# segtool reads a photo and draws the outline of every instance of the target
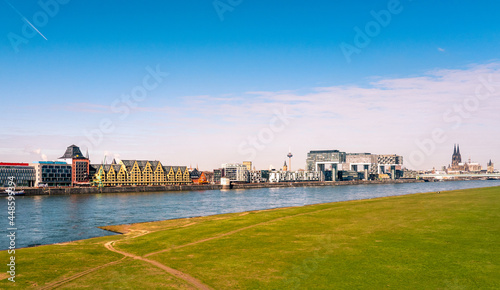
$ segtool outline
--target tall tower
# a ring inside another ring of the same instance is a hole
[[[293,156],[291,152],[291,150],[289,147],[289,154],[288,152],[287,156],[289,159],[288,167],[288,171],[291,171],[291,159]]]
[[[455,145],[454,147],[454,151],[452,157],[452,168],[456,168],[462,161],[461,160],[461,156],[459,148],[459,145]]]
[[[491,158],[487,165],[487,173],[494,173],[494,165],[491,160]]]

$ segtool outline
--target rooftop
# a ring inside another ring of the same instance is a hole
[[[70,145],[72,146],[67,147],[67,149],[63,156],[58,159],[67,159],[80,158],[84,158],[84,157],[79,147],[75,145]]]

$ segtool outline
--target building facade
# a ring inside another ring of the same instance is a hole
[[[191,171],[190,172],[190,177],[193,183],[196,184],[208,184],[208,181],[206,176],[204,172],[200,171],[196,168]]]
[[[319,171],[324,173],[322,175],[325,181],[333,180],[333,181],[337,179],[338,172],[339,168],[339,164],[342,164],[346,162],[346,153],[338,150],[312,150],[307,154],[306,165],[306,171]]]
[[[252,169],[252,161],[243,161],[243,165],[245,165],[248,171],[251,171]]]
[[[322,181],[353,180],[364,179],[364,180],[380,178],[400,178],[402,174],[403,157],[395,154],[389,155],[380,155],[368,153],[347,153],[336,150],[313,150],[308,153],[306,163],[307,171],[317,171],[322,172]]]
[[[344,171],[352,171],[357,173],[359,179],[363,179],[367,180],[370,179],[370,175],[377,174],[378,172],[378,156],[374,154],[368,153],[346,153],[346,163],[341,166]],[[345,173],[344,176],[346,176],[350,173]],[[354,172],[350,175],[354,176]]]
[[[462,162],[462,158],[461,155],[459,145],[454,145],[454,151],[452,155],[452,159],[451,166],[449,164],[447,170],[445,171],[449,174],[472,173],[479,173],[482,171],[482,167],[479,163],[471,162],[470,158],[468,162]]]
[[[93,178],[92,185],[97,186],[140,186],[163,185],[174,185],[191,184],[192,182],[187,166],[163,166],[160,161],[134,160],[121,160],[118,164],[100,165],[91,165],[97,169]]]
[[[220,184],[221,182],[221,178],[223,177],[224,169],[220,168],[221,169],[214,169],[213,172],[213,183],[216,184]]]
[[[40,161],[29,165],[34,166],[35,172],[35,186],[47,186],[51,187],[58,186],[71,186],[72,174],[72,165],[67,163],[63,161]]]
[[[377,163],[378,161],[377,168],[377,174],[382,175],[380,174],[389,175],[392,179],[396,179],[403,175],[402,174],[403,157],[395,154],[391,154],[393,155],[377,155]]]
[[[35,172],[35,168],[27,163],[0,163],[0,187],[8,187],[10,177],[14,177],[14,180],[13,180],[17,187],[33,187],[36,181]]]
[[[252,183],[263,183],[268,182],[269,178],[269,171],[267,170],[251,170],[253,171],[248,171],[249,178],[249,182]]]
[[[273,183],[280,182],[295,182],[316,181],[321,181],[323,172],[319,171],[269,171],[269,182]]]
[[[71,164],[72,171],[72,175],[71,182],[73,186],[78,185],[90,185],[90,162],[88,156],[86,157],[83,155],[79,147],[75,145],[71,145],[67,147],[67,148],[63,156],[58,159],[67,163],[67,164]]]
[[[494,171],[494,165],[491,160],[491,158],[487,165],[487,173],[494,173],[495,169]]]
[[[248,182],[248,171],[246,166],[242,164],[237,164],[225,163],[227,164],[222,164],[222,168],[224,169],[224,173],[223,177],[229,178],[230,181],[235,182]]]

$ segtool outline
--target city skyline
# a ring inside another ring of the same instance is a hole
[[[121,4],[116,1],[83,3],[62,1],[42,7],[36,3],[11,3],[24,19],[5,2],[0,2],[2,20],[0,49],[3,111],[0,117],[2,124],[0,162],[31,162],[46,159],[55,161],[69,144],[79,145],[84,153],[88,149],[93,163],[99,163],[105,154],[123,159],[163,160],[169,164],[196,165],[205,170],[219,168],[221,164],[249,160],[258,168],[281,167],[291,147],[293,169],[304,168],[308,150],[335,149],[344,151],[403,155],[405,167],[412,169],[436,169],[449,164],[453,144],[460,143],[463,159],[478,162],[484,166],[490,159],[499,163],[500,55],[497,49],[500,39],[495,11],[500,8],[497,2],[426,3],[421,1],[321,2],[305,6],[294,1],[283,4],[258,1],[232,1],[239,3],[227,11],[211,2],[151,2],[146,5]],[[41,33],[29,31],[28,22]]]

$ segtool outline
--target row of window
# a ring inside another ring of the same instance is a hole
[[[35,170],[33,169],[26,169],[10,168],[0,168],[0,173],[5,172],[32,172]]]
[[[21,173],[15,172],[13,173],[0,173],[0,177],[8,177],[15,176],[13,177],[24,176],[33,176],[35,175],[34,172]]]
[[[44,169],[46,168],[42,169],[42,173],[71,173],[71,169],[66,169],[68,168],[62,169]]]
[[[42,181],[42,183],[53,182],[69,182],[70,184],[71,180],[70,178],[43,178]]]
[[[52,173],[50,174],[44,174],[43,173],[42,178],[71,178],[71,174],[56,174]]]

